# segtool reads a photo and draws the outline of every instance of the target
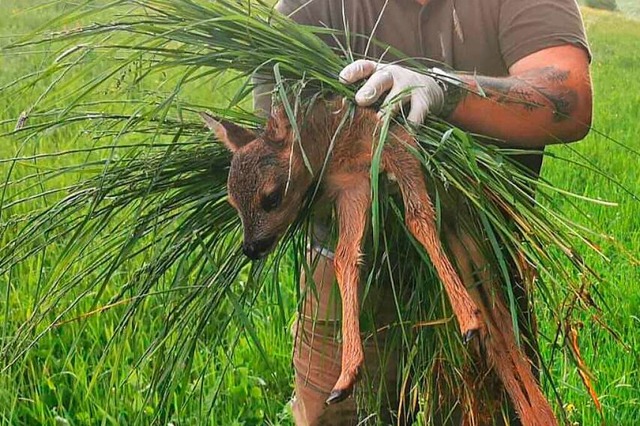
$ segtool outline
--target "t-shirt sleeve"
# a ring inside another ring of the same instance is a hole
[[[500,8],[499,25],[499,36],[501,52],[507,67],[511,67],[517,61],[531,54],[543,49],[568,44],[574,45],[584,48],[587,54],[591,57],[583,22],[578,5],[575,0],[504,0]]]

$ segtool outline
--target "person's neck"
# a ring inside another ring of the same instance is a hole
[[[428,4],[431,0],[416,0],[419,4],[423,5],[423,6]]]

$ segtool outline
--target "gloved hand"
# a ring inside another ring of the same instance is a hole
[[[356,60],[341,71],[339,77],[343,83],[352,83],[368,77],[366,82],[357,92],[355,98],[357,104],[361,106],[368,106],[376,102],[384,92],[389,91],[382,106],[379,116],[389,113],[395,115],[405,103],[410,103],[410,111],[406,118],[410,121],[417,124],[423,123],[427,115],[433,115],[438,116],[442,111],[445,104],[445,89],[432,77],[421,74],[398,65],[378,63],[370,60]]]

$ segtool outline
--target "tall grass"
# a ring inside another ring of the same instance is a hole
[[[325,47],[310,29],[298,27],[272,14],[267,7],[253,3],[250,12],[235,2],[202,3],[179,0],[138,3],[126,1],[53,6],[65,16],[49,25],[67,30],[15,40],[6,57],[18,57],[19,48],[52,52],[26,79],[8,79],[2,94],[23,104],[18,110],[10,103],[4,127],[9,129],[24,112],[20,130],[6,133],[16,148],[3,162],[1,271],[6,282],[2,354],[7,363],[3,370],[7,405],[0,410],[8,421],[19,418],[31,424],[53,417],[47,407],[57,406],[57,414],[85,424],[98,417],[114,423],[201,419],[208,416],[213,423],[287,421],[284,403],[290,395],[287,344],[287,330],[296,296],[293,289],[304,240],[292,238],[267,265],[248,267],[238,250],[238,220],[224,201],[227,155],[203,130],[194,113],[204,109],[253,126],[261,121],[249,111],[247,99],[251,86],[247,78],[259,72],[277,71],[285,96],[303,80],[308,88],[351,96],[354,89],[339,85],[334,75],[349,58],[347,52],[334,52]],[[599,313],[581,314],[584,279],[591,275],[587,266],[621,254],[609,238],[598,246],[583,238],[595,251],[578,258],[584,231],[557,212],[574,206],[567,195],[548,186],[537,209],[529,209],[528,194],[511,181],[527,182],[531,178],[504,159],[504,150],[472,144],[468,136],[439,122],[421,132],[423,161],[432,176],[467,194],[476,213],[494,226],[484,229],[512,250],[521,249],[547,274],[537,294],[543,301],[553,343],[565,347],[565,340],[554,335],[559,324],[565,325],[568,307],[578,318]],[[427,394],[434,359],[445,356],[455,369],[462,348],[452,326],[414,333],[407,345],[419,354],[407,371],[418,371],[416,396]],[[520,220],[536,229],[527,246],[515,239],[486,193],[496,194],[516,206]],[[443,302],[429,307],[415,305],[406,308],[407,318],[441,319]],[[554,353],[546,353],[554,387],[563,393],[564,376],[555,371]],[[418,263],[406,272],[416,281],[430,277],[429,266]],[[419,289],[424,300],[443,300],[439,291]],[[585,160],[571,149],[554,152],[554,156]],[[244,366],[261,364],[264,377],[255,377]],[[393,207],[382,203],[375,212],[395,217]],[[634,188],[627,180],[618,186],[609,179],[610,188]],[[56,333],[70,333],[70,338],[54,344]],[[33,381],[44,367],[45,387]],[[257,403],[240,406],[226,402],[250,399]],[[88,403],[81,400],[84,394],[98,397]],[[387,236],[381,228],[381,253]],[[285,269],[289,272],[277,275],[264,272]],[[427,413],[432,401],[421,400]],[[34,289],[25,300],[24,287]],[[88,365],[86,359],[98,359],[97,365]],[[80,384],[85,391],[68,392]],[[16,377],[18,393],[10,390]],[[79,28],[77,22],[96,22]],[[50,143],[66,139],[59,147]]]

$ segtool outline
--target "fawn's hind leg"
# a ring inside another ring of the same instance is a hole
[[[455,269],[444,251],[437,228],[435,210],[428,194],[423,172],[419,162],[406,148],[403,144],[416,145],[408,134],[400,136],[396,134],[390,134],[390,140],[385,148],[383,160],[386,171],[395,175],[402,194],[405,210],[405,220],[409,230],[425,249],[431,260],[443,284],[448,296],[454,313],[458,321],[465,343],[472,339],[484,325],[480,311],[468,292]]]
[[[486,322],[483,339],[485,343],[485,352],[488,361],[506,390],[519,417],[521,424],[527,426],[553,426],[558,424],[552,409],[541,389],[532,370],[531,362],[527,357],[516,341],[511,314],[500,293],[499,282],[485,268],[487,262],[482,253],[480,245],[466,232],[461,230],[460,234],[448,233],[447,238],[453,251],[458,254],[457,259],[467,266],[461,266],[461,269],[467,269],[466,277],[471,277],[471,268],[483,284],[479,290],[485,293],[485,297],[478,297],[480,307]]]
[[[363,364],[364,360],[359,324],[359,314],[360,310],[358,294],[358,286],[360,274],[359,267],[362,242],[367,222],[367,214],[370,204],[370,188],[368,175],[364,175],[361,180],[354,175],[348,187],[342,189],[335,203],[337,212],[339,227],[339,240],[335,251],[334,266],[342,301],[342,363],[340,376],[327,400],[327,404],[339,402],[346,398],[351,392]]]

